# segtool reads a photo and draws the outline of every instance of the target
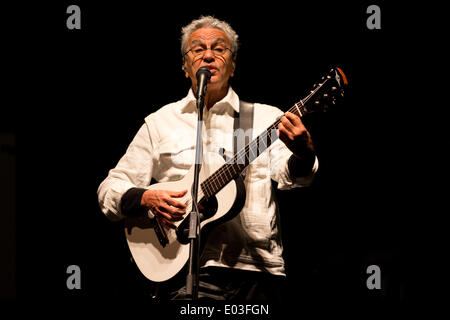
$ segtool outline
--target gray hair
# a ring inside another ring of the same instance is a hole
[[[239,44],[238,43],[238,36],[236,33],[228,23],[220,20],[212,16],[202,16],[198,19],[194,20],[186,26],[182,28],[181,45],[181,52],[183,56],[187,50],[186,46],[189,37],[192,33],[198,29],[205,27],[209,27],[221,30],[226,34],[229,39],[231,43],[231,50],[234,56],[236,56]]]

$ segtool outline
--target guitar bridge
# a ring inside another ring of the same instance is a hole
[[[169,243],[167,235],[158,218],[155,218],[155,223],[154,230],[156,234],[159,241],[163,248]]]

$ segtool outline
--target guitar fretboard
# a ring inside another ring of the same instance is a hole
[[[200,185],[204,193],[207,198],[215,194],[219,191],[232,180],[235,178],[251,163],[274,142],[278,139],[277,130],[278,124],[281,122],[280,117],[262,133],[256,138],[239,151],[221,167],[217,170]],[[288,111],[295,114],[301,118],[305,112],[304,105],[304,101],[299,101]]]

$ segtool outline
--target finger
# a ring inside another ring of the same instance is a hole
[[[182,220],[184,212],[183,210],[172,207],[166,204],[163,204],[159,209],[163,212],[167,214],[172,218],[168,219],[171,221],[177,221]]]
[[[286,118],[288,118],[290,122],[294,125],[291,129],[290,127],[289,129],[291,132],[294,139],[296,136],[300,136],[306,133],[307,131],[306,127],[304,125],[298,116],[292,113],[288,112],[286,114]]]
[[[184,204],[171,198],[169,198],[165,201],[171,206],[180,209],[183,213],[185,212],[186,204]]]
[[[172,221],[173,219],[173,217],[167,212],[164,211],[166,210],[162,210],[159,208],[155,208],[155,210],[157,214],[160,218],[163,218],[168,221]]]
[[[291,132],[287,130],[285,126],[281,123],[278,126],[279,134],[279,138],[284,142],[286,142],[288,140],[293,140],[293,136]]]
[[[299,127],[303,127],[303,124],[299,116],[290,112],[286,112],[285,115],[290,121],[294,126]]]
[[[294,126],[286,116],[284,116],[281,118],[281,122],[286,129],[290,131],[292,131],[294,128]]]
[[[168,194],[172,197],[178,198],[184,196],[187,192],[189,190],[185,189],[187,190],[179,191],[168,191]]]

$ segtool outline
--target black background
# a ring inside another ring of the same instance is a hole
[[[396,8],[383,2],[348,3],[343,1],[306,3],[284,2],[171,3],[145,3],[125,1],[60,1],[53,3],[14,6],[9,13],[14,13],[13,19],[7,20],[9,48],[7,61],[9,106],[3,110],[2,129],[16,133],[17,149],[17,301],[88,299],[106,298],[110,300],[144,294],[146,280],[130,261],[121,223],[112,223],[103,216],[97,204],[96,188],[120,158],[146,116],[160,107],[185,96],[190,84],[181,72],[180,28],[201,15],[211,14],[230,23],[240,37],[236,75],[231,84],[242,99],[274,105],[285,111],[308,93],[314,83],[333,66],[342,68],[350,82],[344,102],[332,112],[305,120],[315,140],[320,163],[318,177],[310,188],[279,193],[288,279],[284,295],[285,301],[295,302],[300,297],[375,302],[401,302],[410,299],[409,277],[412,211],[420,207],[411,158],[411,119],[415,106],[405,100],[404,83],[409,80],[414,62],[410,43],[415,31],[404,23],[407,7]],[[366,268],[373,264],[379,265],[382,273],[382,290],[368,290]],[[66,267],[79,264],[82,272],[82,290],[68,290]],[[72,3],[81,7],[81,30],[68,30],[66,9]],[[366,9],[372,3],[381,7],[381,30],[368,30]]]

